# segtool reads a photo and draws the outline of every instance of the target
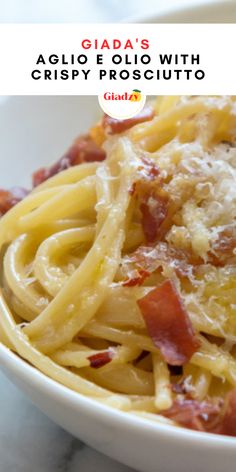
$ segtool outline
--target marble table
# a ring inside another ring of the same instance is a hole
[[[30,402],[22,393],[0,373],[0,472],[132,472],[131,469],[116,462],[93,450],[66,432],[50,420],[34,406]]]
[[[24,397],[25,396],[0,373],[0,472],[128,472],[130,469],[116,462],[93,450],[64,431],[45,416]],[[143,2],[135,0],[127,0],[123,2],[119,0],[41,0],[37,2],[30,0],[0,0],[0,22],[61,22],[65,21],[92,22],[113,22],[118,21],[128,16],[162,10],[167,6],[171,6],[181,3],[189,3],[194,0],[145,0],[145,12],[143,8]]]

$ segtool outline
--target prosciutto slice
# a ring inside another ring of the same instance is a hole
[[[145,106],[142,111],[133,117],[125,120],[121,120],[113,118],[108,115],[105,114],[102,120],[102,126],[105,132],[110,135],[119,134],[126,131],[135,125],[143,122],[152,120],[153,119],[155,114],[153,109],[149,106]]]
[[[236,436],[236,388],[234,388],[226,396],[224,400],[220,399],[207,400],[201,402],[189,398],[177,397],[169,409],[162,411],[162,414],[166,417],[175,421],[182,426],[192,429],[202,431],[225,435],[232,436]]]
[[[90,136],[82,136],[78,138],[61,159],[50,167],[48,168],[41,168],[34,173],[32,178],[33,180],[33,188],[39,185],[46,180],[62,171],[67,169],[73,166],[86,162],[104,161],[106,155],[104,150],[96,145],[96,143],[92,140]]]
[[[164,194],[159,193],[152,191],[143,195],[141,199],[140,208],[142,215],[141,221],[143,229],[144,234],[147,242],[150,243],[154,242],[157,239],[160,227],[167,217],[169,204],[169,198]]]
[[[109,363],[113,359],[114,355],[114,354],[111,349],[110,351],[109,349],[106,351],[100,352],[91,356],[87,357],[90,362],[90,366],[94,368],[99,368]]]
[[[137,302],[146,324],[148,332],[155,346],[159,348],[165,360],[171,365],[183,365],[189,360],[198,348],[200,344],[194,332],[190,319],[181,299],[174,284],[171,280],[166,280],[163,284],[151,291]]]
[[[172,407],[166,410],[161,413],[166,417],[176,422],[182,426],[191,429],[201,431],[210,431],[214,426],[215,422],[218,422],[219,415],[221,410],[219,403],[214,403],[210,401],[204,401],[200,402],[196,400],[183,398],[174,400]]]
[[[219,434],[229,435],[232,436],[236,436],[236,388],[235,388],[229,392],[226,398],[226,407],[224,415],[222,420],[215,432]]]
[[[27,196],[29,192],[25,189],[21,187],[14,187],[8,191],[6,190],[0,189],[0,216],[2,216],[7,212],[14,206]]]
[[[169,196],[163,187],[163,180],[161,172],[154,160],[144,156],[142,159],[142,163],[138,170],[138,179],[135,183],[134,189],[131,189],[131,193],[137,194],[139,200],[139,204],[141,215],[141,222],[146,241],[150,243],[154,242],[159,235],[159,231],[162,224],[165,221],[168,214],[170,200]]]

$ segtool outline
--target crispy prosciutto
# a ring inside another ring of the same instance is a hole
[[[189,398],[177,397],[169,409],[162,411],[162,414],[166,417],[173,420],[182,426],[192,429],[202,431],[231,436],[236,436],[236,387],[226,395],[225,400],[220,399],[208,400],[200,402]]]
[[[162,415],[176,422],[180,425],[187,428],[200,431],[208,431],[212,430],[219,419],[219,415],[221,410],[219,403],[215,403],[208,401],[204,401],[200,402],[196,400],[190,399],[181,398],[174,401],[172,406],[167,410],[162,411]]]
[[[195,259],[186,251],[174,247],[165,242],[159,242],[154,245],[146,246],[140,246],[138,249],[128,256],[126,256],[125,263],[128,265],[132,266],[132,265],[140,271],[145,271],[150,274],[161,268],[166,264],[174,270],[178,276],[182,277],[186,277],[190,276],[194,271],[195,266],[201,262]]]
[[[166,280],[162,285],[152,290],[137,302],[146,324],[148,332],[155,346],[159,348],[165,360],[171,365],[183,365],[190,359],[199,346],[199,342],[194,332],[191,322],[180,297],[174,284],[171,280]]]
[[[158,271],[161,271],[165,265],[174,270],[179,277],[191,277],[194,272],[196,261],[192,260],[190,255],[185,251],[170,246],[165,242],[159,242],[153,246],[141,246],[132,253],[124,257],[122,268],[125,279],[123,286],[133,287],[134,286],[141,286],[148,276]]]
[[[85,162],[103,161],[106,156],[105,151],[101,148],[97,146],[90,136],[80,136],[69,149],[61,159],[50,167],[48,168],[42,168],[37,171],[33,174],[33,187],[37,186],[51,177],[68,168]]]
[[[134,280],[133,285],[142,285],[142,283],[147,277],[153,273],[161,272],[167,267],[175,272],[180,278],[187,277],[191,280],[191,279],[203,262],[200,258],[193,255],[190,251],[176,248],[165,242],[161,241],[154,244],[140,246],[132,253],[124,257],[122,263],[122,273],[126,280]],[[144,277],[139,276],[144,274]]]
[[[167,216],[168,212],[168,206],[169,200],[168,196],[164,193],[151,190],[151,191],[144,194],[141,198],[140,208],[142,215],[141,221],[143,229],[144,234],[147,242],[150,243],[154,242],[157,239],[160,227],[165,220]]]
[[[229,392],[226,398],[226,407],[224,415],[222,420],[219,425],[216,429],[215,432],[219,434],[229,435],[232,436],[236,436],[236,388],[235,388]]]
[[[125,120],[121,120],[113,118],[108,115],[104,114],[102,121],[102,126],[106,134],[112,135],[117,134],[119,134],[126,131],[135,125],[143,122],[152,120],[155,114],[153,109],[149,106],[145,106],[142,111],[133,117]]]
[[[141,222],[147,243],[151,243],[155,241],[159,235],[159,231],[162,224],[165,220],[167,216],[169,208],[169,196],[163,187],[163,179],[159,168],[156,164],[155,161],[146,157],[142,157],[142,163],[138,170],[139,177],[135,184],[134,190],[131,188],[131,195],[134,194],[138,197],[141,214]]]
[[[190,394],[194,393],[195,389],[192,384],[191,381],[191,376],[186,376],[188,377],[183,377],[180,382],[171,384],[171,388],[174,393],[181,394]]]
[[[148,271],[144,270],[136,270],[131,273],[129,278],[122,283],[123,286],[128,287],[141,286],[145,280],[150,274]]]
[[[99,368],[111,362],[114,356],[114,352],[110,349],[109,349],[106,351],[100,352],[91,356],[87,357],[90,362],[90,366],[94,368]]]
[[[141,178],[141,182],[148,181],[153,181],[159,178],[159,180],[162,184],[161,174],[160,170],[155,161],[151,159],[146,156],[145,156],[141,158],[143,165],[140,166],[138,170]]]
[[[14,187],[8,191],[1,189],[0,190],[0,216],[2,216],[14,206],[27,196],[29,192],[25,189],[21,187]]]
[[[234,250],[236,246],[236,226],[230,226],[219,232],[217,239],[213,242],[212,247],[208,255],[209,256],[209,260],[213,265],[218,266],[223,266],[231,263],[235,263],[235,257]]]

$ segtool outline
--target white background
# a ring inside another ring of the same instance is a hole
[[[3,22],[107,22],[118,21],[131,16],[143,16],[153,12],[158,13],[181,6],[190,6],[193,4],[205,4],[206,0],[0,0],[0,21]]]
[[[122,93],[137,88],[147,95],[178,95],[183,94],[196,95],[209,94],[214,95],[235,94],[236,90],[235,73],[235,61],[231,59],[235,56],[236,30],[236,25],[201,25],[194,24],[174,25],[125,24],[121,25],[89,25],[89,31],[87,25],[57,25],[0,25],[0,53],[1,61],[0,90],[2,95],[61,95],[65,94],[78,95],[96,95],[105,91]],[[147,69],[156,70],[160,68],[176,70],[186,69],[195,71],[202,68],[206,74],[204,79],[198,80],[191,76],[190,80],[181,75],[179,80],[174,77],[169,80],[135,80],[131,78],[127,80],[110,80],[109,75],[99,82],[98,69],[127,70],[131,71],[137,69],[143,72]],[[135,44],[135,39],[148,38],[150,45],[149,49],[143,50],[136,46],[134,50],[95,50],[94,48],[84,51],[81,45],[82,40],[88,38],[92,41],[97,38],[100,43],[105,39],[120,39],[124,45],[128,38]],[[80,71],[77,80],[33,80],[30,72],[34,69],[47,69],[51,70],[76,69]],[[55,54],[68,58],[72,55],[86,54],[88,58],[87,64],[83,65],[53,65],[49,63],[45,65],[36,65],[36,61],[41,53],[46,57]],[[190,60],[184,66],[182,61],[178,64],[161,66],[158,60],[158,54],[200,54],[200,64],[191,64]],[[123,57],[128,56],[131,62],[136,52],[139,58],[142,54],[149,54],[152,59],[151,65],[136,64],[126,65],[124,61],[121,65],[114,65],[111,61],[111,56],[117,53]],[[104,65],[96,65],[96,54],[102,52],[104,57]],[[82,69],[91,69],[87,80],[83,80]]]

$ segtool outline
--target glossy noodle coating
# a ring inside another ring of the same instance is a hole
[[[76,391],[131,414],[137,414],[187,428],[219,434],[236,436],[236,162],[236,103],[234,97],[185,97],[159,97],[138,116],[121,122],[105,116],[87,134],[77,138],[71,148],[54,165],[37,170],[33,176],[33,190],[29,192],[21,187],[0,191],[0,238],[2,265],[0,300],[0,339],[7,346],[51,378]]]

